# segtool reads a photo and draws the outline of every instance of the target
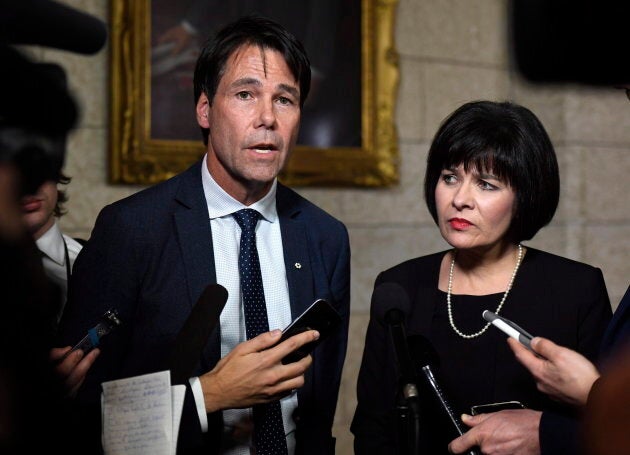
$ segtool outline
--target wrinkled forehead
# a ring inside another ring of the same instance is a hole
[[[268,75],[269,65],[273,65],[277,62],[281,62],[280,65],[286,67],[286,71],[291,76],[291,80],[296,78],[291,69],[283,54],[277,49],[257,43],[246,42],[237,47],[228,57],[219,77],[222,77],[228,72],[237,70],[248,66],[251,67],[257,65],[259,61],[265,77]],[[275,58],[277,55],[278,59]]]

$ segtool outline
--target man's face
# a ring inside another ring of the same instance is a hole
[[[28,231],[36,240],[44,234],[54,224],[54,211],[57,201],[58,196],[56,183],[51,181],[46,181],[41,185],[36,194],[23,197],[21,203],[23,219]]]
[[[217,183],[230,195],[247,205],[252,203],[264,196],[285,164],[297,139],[300,117],[300,93],[298,81],[295,80],[282,55],[277,51],[268,49],[262,50],[258,46],[246,45],[236,50],[228,59],[224,73],[220,80],[214,99],[210,102],[203,93],[198,101],[196,112],[199,126],[209,129],[207,162],[209,171]]]

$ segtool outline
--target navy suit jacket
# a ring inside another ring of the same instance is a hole
[[[600,357],[599,361],[600,367],[605,363],[607,359],[614,356],[619,350],[627,346],[630,341],[630,286],[629,286],[613,315],[613,317],[608,326],[603,338],[600,350]]]
[[[105,207],[99,215],[91,237],[76,260],[69,291],[69,299],[59,331],[61,345],[73,344],[84,335],[105,310],[116,307],[122,321],[121,327],[103,340],[101,354],[90,371],[75,400],[78,425],[93,420],[87,417],[96,414],[102,382],[168,369],[166,360],[172,344],[206,285],[216,281],[211,228],[201,180],[201,161],[169,180]],[[349,315],[350,252],[347,230],[343,224],[283,185],[278,184],[276,199],[282,237],[284,254],[292,317],[296,317],[317,298],[325,298],[332,302],[344,320],[341,329],[318,347],[313,356],[313,364],[306,373],[305,384],[298,392],[297,433],[297,453],[335,453],[331,431],[346,350]],[[221,426],[220,413],[209,416],[212,431],[202,436],[191,392],[188,388],[179,440],[180,454],[192,448],[217,449]],[[210,337],[196,372],[199,376],[212,369],[220,357],[220,331],[218,327]],[[99,423],[97,419],[85,434],[98,439]]]

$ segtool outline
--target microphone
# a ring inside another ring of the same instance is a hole
[[[418,333],[407,338],[410,354],[414,360],[417,373],[424,381],[441,410],[446,414],[457,432],[459,436],[463,435],[467,430],[456,413],[439,383],[433,371],[432,366],[438,364],[438,355],[434,348],[428,339]],[[471,449],[466,452],[469,455],[480,455],[476,449]]]
[[[224,287],[218,284],[210,284],[205,288],[184,324],[181,330],[175,339],[169,363],[171,372],[171,384],[184,384],[192,375],[199,361],[210,334],[214,331],[220,320],[220,315],[227,301],[228,293]]]
[[[373,293],[371,307],[374,315],[379,321],[383,321],[388,325],[395,352],[400,375],[403,383],[403,394],[406,399],[413,398],[417,398],[417,389],[415,385],[415,371],[407,342],[405,323],[405,317],[409,313],[411,305],[407,293],[399,284],[391,282],[387,282],[381,284],[376,287]]]
[[[379,321],[383,321],[388,327],[395,352],[400,379],[402,396],[405,400],[397,405],[399,422],[398,429],[400,442],[406,446],[406,453],[415,454],[420,452],[420,413],[418,392],[415,373],[408,346],[405,327],[405,317],[409,313],[411,305],[407,293],[398,283],[388,282],[378,285],[373,292],[371,305],[372,317]]]
[[[45,46],[88,55],[94,54],[104,47],[107,37],[107,28],[106,23],[96,17],[60,3],[48,0],[21,0],[1,2],[0,11],[0,42],[10,44],[25,44]]]

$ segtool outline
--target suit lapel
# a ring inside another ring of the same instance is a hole
[[[292,192],[278,183],[277,196],[277,207],[281,231],[285,265],[292,316],[292,320],[298,316],[311,304],[315,297],[313,272],[310,255],[308,239],[305,225],[297,219],[300,212]],[[298,403],[313,403],[313,380],[315,365],[305,372],[305,383],[298,391]],[[297,423],[301,420],[298,414]]]
[[[183,174],[182,182],[176,195],[176,199],[180,204],[180,209],[175,211],[174,220],[187,278],[189,297],[192,307],[206,286],[211,283],[216,283],[216,277],[209,216],[202,187],[200,162],[190,168]]]
[[[292,319],[300,315],[314,300],[314,280],[306,229],[305,225],[297,219],[300,211],[292,202],[291,194],[279,183],[277,195],[277,207],[281,231],[285,266],[289,291]]]

